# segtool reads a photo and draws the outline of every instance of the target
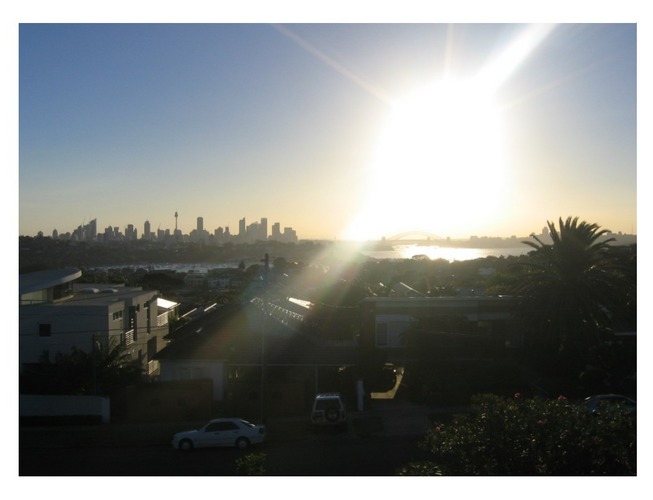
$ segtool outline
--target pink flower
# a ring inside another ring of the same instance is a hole
[[[557,399],[559,400],[557,401],[564,401],[568,399],[564,396],[563,395],[559,395]]]
[[[440,433],[441,432],[441,428],[438,424],[438,426],[436,426],[434,430],[435,430],[436,433]]]
[[[514,396],[517,400],[518,399],[521,397],[521,393],[518,392],[514,394]]]
[[[540,419],[535,422],[539,425],[542,425],[546,423],[546,420]]]

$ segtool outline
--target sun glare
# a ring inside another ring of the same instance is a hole
[[[471,79],[463,80],[447,77],[415,90],[393,103],[379,138],[378,145],[369,166],[367,189],[359,210],[346,231],[345,238],[351,240],[372,240],[408,231],[428,232],[439,236],[466,237],[478,232],[482,234],[502,218],[507,205],[504,196],[510,189],[501,110],[494,98],[495,93],[548,37],[557,26],[550,24],[527,25]]]
[[[350,228],[349,239],[375,239],[408,230],[428,231],[443,237],[458,233],[461,229],[488,222],[497,214],[498,202],[506,182],[502,127],[500,112],[490,91],[477,80],[461,81],[444,78],[412,92],[393,104],[379,138],[378,145],[369,167],[368,192],[360,213]]]

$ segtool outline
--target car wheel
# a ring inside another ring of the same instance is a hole
[[[243,437],[239,437],[241,438],[238,438],[235,444],[235,445],[238,449],[243,450],[247,449],[250,445],[250,443],[248,439]]]
[[[179,444],[179,449],[186,451],[192,450],[194,447],[192,441],[188,439],[183,439]]]

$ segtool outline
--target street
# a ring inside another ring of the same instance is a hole
[[[235,460],[250,453],[261,452],[267,454],[266,467],[267,476],[392,476],[401,465],[423,456],[417,446],[418,438],[399,436],[370,436],[361,438],[343,434],[327,434],[311,436],[299,441],[269,443],[243,451],[229,448],[203,449],[186,452],[179,451],[163,445],[102,447],[92,446],[28,448],[19,450],[19,475],[24,476],[231,476],[236,474]]]

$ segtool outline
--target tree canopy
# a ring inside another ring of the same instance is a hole
[[[533,234],[533,241],[522,242],[534,249],[528,260],[523,262],[524,274],[513,292],[518,298],[518,316],[528,334],[529,345],[556,351],[570,351],[576,354],[587,352],[587,348],[600,342],[602,335],[612,330],[627,309],[627,302],[633,298],[632,280],[627,279],[627,271],[624,262],[610,244],[614,238],[607,237],[608,231],[595,224],[569,217],[564,221],[560,217],[557,228],[554,222],[546,222],[552,239],[549,245]]]

